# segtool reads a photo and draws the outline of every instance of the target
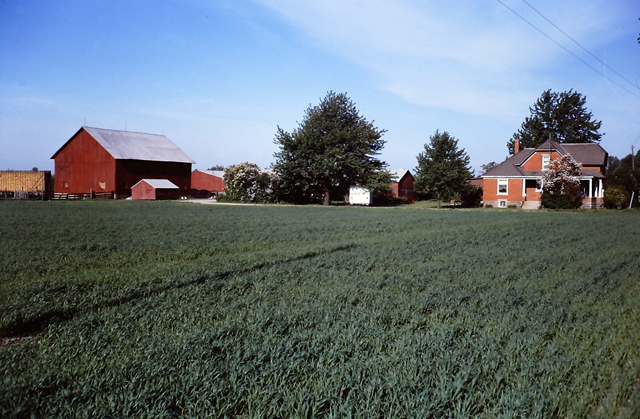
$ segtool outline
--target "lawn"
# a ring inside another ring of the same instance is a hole
[[[640,213],[633,211],[526,212],[511,210],[437,210],[412,207],[380,208],[201,205],[192,203],[109,201],[45,202],[0,201],[0,417],[271,417],[570,418],[599,417],[639,418],[640,406]]]

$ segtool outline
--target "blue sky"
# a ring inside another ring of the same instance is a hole
[[[584,95],[595,119],[602,120],[603,146],[611,155],[622,157],[640,146],[640,4],[635,0],[568,0],[561,2],[543,0],[422,1],[404,0],[229,0],[29,1],[1,0],[0,5],[0,169],[53,169],[52,155],[83,125],[166,135],[196,161],[196,169],[251,161],[268,168],[278,147],[272,142],[278,126],[288,131],[297,127],[309,105],[316,105],[329,91],[346,92],[366,119],[387,130],[382,158],[393,168],[415,168],[417,155],[435,131],[449,131],[466,151],[477,174],[484,163],[503,160],[507,155],[506,143],[530,113],[529,109],[546,88],[558,92],[572,89]],[[513,10],[581,59],[573,56],[516,15]],[[536,10],[589,51],[583,50],[542,17]]]

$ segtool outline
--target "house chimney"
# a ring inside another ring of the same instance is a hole
[[[520,141],[517,137],[515,140],[514,138],[514,155],[519,153],[520,149]]]

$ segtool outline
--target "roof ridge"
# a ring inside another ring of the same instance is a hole
[[[87,129],[87,128],[92,129],[106,131],[120,132],[127,133],[141,134],[148,135],[152,135],[166,137],[164,134],[157,134],[144,132],[136,131],[123,130],[113,129],[94,127],[86,126],[82,126],[82,128]]]

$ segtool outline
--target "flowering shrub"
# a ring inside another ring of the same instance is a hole
[[[277,201],[277,197],[276,192],[278,184],[278,180],[277,175],[267,170],[260,169],[258,165],[248,162],[244,162],[225,168],[224,172],[224,176],[226,199],[232,201],[259,203],[268,203]]]
[[[578,178],[582,172],[582,165],[574,160],[570,155],[566,155],[551,162],[548,169],[544,169],[544,174],[542,182],[542,191],[541,202],[543,207],[551,209],[578,209],[582,204],[582,190],[580,182]]]

